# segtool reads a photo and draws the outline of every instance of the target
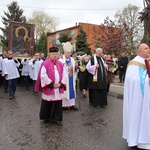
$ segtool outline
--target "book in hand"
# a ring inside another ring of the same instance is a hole
[[[150,64],[149,60],[146,59],[145,62],[146,67],[148,75],[149,79],[150,77]]]

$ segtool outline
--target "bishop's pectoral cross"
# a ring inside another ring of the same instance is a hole
[[[67,65],[69,76],[72,76],[73,74],[73,69],[71,65],[72,64],[68,64],[68,67]]]

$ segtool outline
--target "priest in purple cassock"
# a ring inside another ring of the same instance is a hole
[[[56,122],[58,125],[62,126],[63,117],[62,112],[62,100],[64,91],[66,88],[66,84],[65,86],[67,73],[63,63],[62,64],[59,60],[58,62],[58,48],[54,46],[49,49],[49,59],[45,60],[41,65],[41,67],[39,71],[37,80],[35,86],[35,91],[37,92],[41,91],[42,93],[42,99],[40,111],[40,119],[46,121],[44,122],[52,121]]]

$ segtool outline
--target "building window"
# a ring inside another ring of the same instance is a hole
[[[74,38],[74,30],[71,30],[70,33],[70,37]]]
[[[53,42],[53,36],[50,36],[50,42]]]
[[[56,33],[56,44],[60,44],[59,38],[61,33],[59,32],[60,33]]]

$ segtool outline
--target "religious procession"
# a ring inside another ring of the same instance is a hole
[[[40,119],[44,121],[44,122],[55,121],[57,124],[62,126],[62,110],[80,110],[75,105],[76,94],[76,90],[79,89],[82,93],[84,99],[89,95],[89,104],[97,108],[106,108],[107,104],[107,96],[109,92],[110,84],[114,82],[114,79],[118,69],[119,69],[120,78],[120,82],[124,82],[124,78],[125,74],[122,69],[120,70],[118,66],[123,66],[124,70],[126,70],[128,60],[127,56],[123,53],[119,60],[115,57],[114,53],[112,56],[108,55],[104,55],[102,48],[97,48],[93,56],[85,54],[83,55],[72,54],[72,46],[70,42],[63,43],[64,54],[58,56],[59,49],[55,46],[49,47],[49,54],[45,57],[43,53],[36,52],[32,59],[24,58],[16,58],[12,51],[4,51],[0,59],[1,81],[1,85],[4,89],[4,92],[9,95],[9,100],[14,100],[17,86],[21,86],[25,87],[24,90],[32,91],[34,95],[38,95],[40,91],[42,94],[41,98],[42,100],[40,111]],[[89,92],[89,94],[86,93]]]
[[[128,58],[124,52],[121,53],[119,58],[116,58],[114,54],[110,55],[105,55],[100,47],[95,49],[95,54],[91,55],[83,54],[85,55],[78,55],[76,54],[72,55],[72,46],[69,41],[63,44],[64,55],[59,55],[59,51],[58,47],[54,46],[49,48],[49,54],[45,57],[43,53],[36,52],[32,59],[16,58],[12,51],[4,51],[0,58],[1,82],[1,87],[8,96],[11,101],[15,101],[16,93],[17,88],[20,86],[24,87],[24,90],[28,91],[30,96],[32,90],[33,95],[37,96],[41,92],[41,104],[39,112],[39,119],[46,123],[55,123],[59,126],[63,126],[63,111],[69,111],[73,110],[76,111],[80,111],[80,108],[76,106],[77,89],[81,92],[83,98],[88,98],[88,102],[93,108],[98,109],[107,109],[108,101],[107,99],[109,94],[110,84],[114,83],[115,77],[118,73],[119,78],[118,83],[122,83],[126,82],[124,92],[124,98],[129,100],[131,99],[126,96],[135,94],[128,88],[134,86],[135,81],[131,77],[135,76],[132,66],[134,64],[141,60],[144,61],[145,56],[149,61],[149,56],[150,50],[147,44],[143,43],[139,45],[138,50],[138,55],[133,59],[129,62]],[[131,137],[128,137],[128,132],[129,128],[133,128],[128,126],[128,102],[124,100],[124,106],[123,113],[124,117],[123,124],[123,138],[136,138],[137,129],[133,130]],[[133,116],[133,122],[134,126],[139,124],[141,120],[135,120]],[[129,143],[132,148],[137,141],[133,141],[134,142]],[[146,147],[141,144],[137,147]],[[142,131],[144,131],[145,125],[143,125]],[[142,93],[140,94],[144,93],[144,88]],[[129,71],[130,67],[132,70]],[[130,86],[127,84],[131,84]]]
[[[0,59],[0,124],[1,128],[0,141],[0,149],[16,149],[59,150],[66,149],[79,150],[77,149],[86,150],[136,150],[141,149],[146,150],[150,150],[150,93],[150,47],[148,38],[149,28],[149,15],[150,0],[144,0],[144,8],[139,18],[144,22],[144,36],[133,46],[133,41],[129,44],[126,36],[132,32],[128,31],[122,39],[122,33],[125,32],[122,28],[106,26],[101,26],[85,23],[79,23],[79,25],[69,28],[68,40],[63,41],[63,33],[59,31],[57,32],[48,32],[45,39],[46,46],[45,50],[36,49],[34,38],[35,24],[12,21],[9,22],[7,41],[5,49],[1,50]],[[88,34],[88,43],[86,43],[86,35],[84,42],[79,40],[81,35],[77,34],[78,32],[84,35]],[[105,23],[109,23],[109,18],[106,18]],[[129,30],[124,23],[125,31]],[[85,48],[80,45],[84,43]],[[71,39],[69,36],[76,37]],[[114,22],[110,21],[111,25]]]

